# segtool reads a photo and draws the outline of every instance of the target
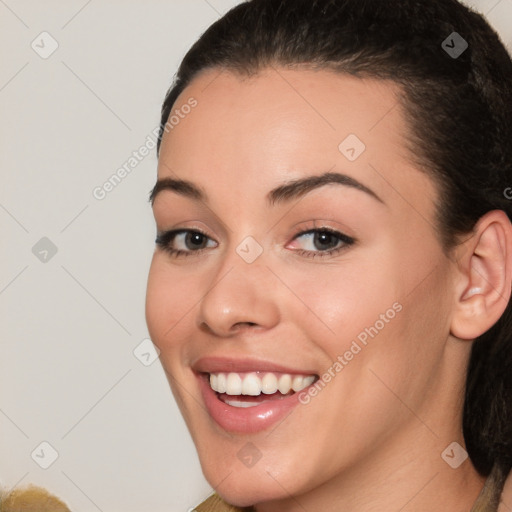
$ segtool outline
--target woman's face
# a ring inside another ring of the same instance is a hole
[[[312,491],[327,483],[387,460],[400,449],[404,465],[435,442],[435,458],[454,439],[435,438],[429,430],[447,432],[445,409],[450,406],[464,368],[444,365],[454,301],[454,264],[443,253],[434,229],[436,189],[431,180],[411,163],[404,136],[408,131],[393,83],[358,79],[327,71],[271,69],[245,79],[226,71],[210,70],[197,77],[176,102],[169,130],[162,142],[153,207],[160,243],[154,253],[147,290],[147,322],[175,396],[196,445],[206,478],[224,498],[239,505],[278,500]],[[331,173],[333,182],[311,179]],[[428,430],[419,418],[429,418]],[[453,420],[453,433],[461,430]]]

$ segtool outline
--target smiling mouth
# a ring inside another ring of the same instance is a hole
[[[264,403],[285,398],[303,390],[311,385],[318,379],[318,375],[303,375],[267,372],[228,373],[220,372],[206,374],[211,389],[216,393],[219,400],[232,407],[243,408],[255,407]]]

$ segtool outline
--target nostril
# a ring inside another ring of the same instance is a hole
[[[240,322],[236,324],[233,326],[237,328],[242,327],[240,328],[254,326],[258,325],[256,323],[248,322]]]

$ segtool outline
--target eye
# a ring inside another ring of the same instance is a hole
[[[331,256],[337,254],[355,243],[356,240],[340,232],[326,227],[322,228],[316,228],[300,233],[295,236],[294,240],[305,239],[309,236],[309,243],[304,244],[310,248],[305,250],[301,249],[296,251],[301,255],[313,258]]]
[[[214,247],[216,243],[204,233],[198,230],[182,229],[163,232],[156,237],[156,245],[174,257],[196,255],[208,248]],[[356,242],[354,239],[342,233],[327,227],[323,227],[301,232],[294,236],[294,240],[310,238],[308,245],[310,249],[298,249],[294,251],[306,257],[321,257],[332,256],[340,252]],[[209,245],[209,241],[214,243]]]
[[[175,257],[182,256],[188,256],[192,254],[201,252],[206,248],[205,243],[209,237],[201,231],[181,229],[181,230],[168,231],[158,235],[155,242],[159,247]],[[181,245],[184,249],[179,247]]]

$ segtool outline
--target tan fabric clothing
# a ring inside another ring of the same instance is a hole
[[[49,493],[43,488],[32,485],[22,489],[16,489],[4,496],[3,492],[0,496],[0,512],[70,512],[69,508],[59,499]]]
[[[489,476],[478,498],[470,512],[510,512],[512,509],[512,470],[508,475],[505,482],[505,476],[496,466]],[[254,508],[245,508],[243,509],[231,506],[224,502],[218,495],[215,494],[194,509],[198,512],[253,512]]]
[[[218,495],[214,494],[194,509],[195,512],[250,512],[254,509],[248,508],[243,509],[231,506],[224,502]]]

